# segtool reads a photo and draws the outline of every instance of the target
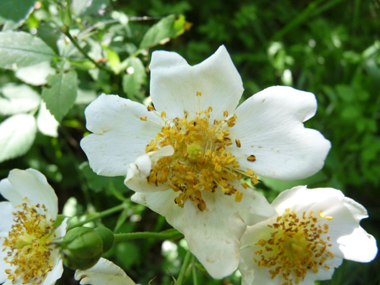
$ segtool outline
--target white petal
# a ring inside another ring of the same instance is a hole
[[[218,50],[211,56],[201,63],[194,66],[189,66],[185,59],[176,53],[172,52],[160,51],[153,52],[150,66],[151,72],[151,79],[150,92],[155,108],[159,111],[165,111],[168,118],[180,117],[184,117],[184,111],[188,111],[189,118],[193,118],[196,112],[206,110],[212,105],[213,111],[213,115],[218,118],[222,117],[223,111],[233,112],[238,103],[243,91],[241,78],[234,65],[225,47],[221,45]],[[201,92],[201,96],[197,96],[197,92]]]
[[[363,228],[357,227],[350,235],[343,236],[338,239],[338,243],[340,244],[339,248],[343,253],[345,259],[351,260],[359,262],[369,262],[373,260],[376,256],[378,251],[375,238],[367,233]]]
[[[11,231],[11,226],[13,223],[13,217],[12,213],[14,210],[14,206],[9,202],[0,202],[0,215],[1,219],[0,226],[0,233],[6,233],[6,236],[8,232]],[[3,242],[2,242],[0,238],[0,246],[1,246]],[[1,190],[1,185],[0,187],[0,192]]]
[[[134,285],[136,284],[120,267],[109,261],[103,258],[102,258],[91,268],[86,270],[82,270],[76,271],[75,275],[75,279],[78,280],[82,279],[79,284],[100,285]]]
[[[378,251],[375,238],[359,226],[360,220],[367,217],[367,211],[363,206],[351,199],[343,196],[345,195],[340,191],[332,188],[324,188],[308,189],[304,186],[299,186],[283,192],[274,200],[272,204],[276,209],[279,214],[284,213],[285,209],[289,208],[297,213],[308,212],[313,211],[318,214],[321,210],[327,216],[331,216],[332,220],[328,221],[329,229],[328,233],[334,246],[330,249],[334,252],[335,256],[359,262],[368,262],[374,259]]]
[[[85,112],[87,123],[86,128],[94,133],[82,138],[81,146],[88,158],[91,168],[98,174],[108,176],[119,176],[126,175],[128,164],[134,162],[139,155],[145,153],[145,147],[155,136],[160,131],[162,122],[160,118],[153,112],[148,112],[144,105],[113,95],[108,95],[102,94],[87,107]],[[143,121],[139,118],[147,116],[147,121]]]
[[[57,280],[62,277],[63,271],[63,266],[62,261],[59,257],[59,255],[58,255],[55,261],[55,264],[53,268],[47,275],[45,279],[42,284],[43,285],[51,285],[55,284],[56,280]]]
[[[184,234],[190,250],[198,259],[213,278],[219,279],[231,274],[238,266],[240,243],[240,238],[245,229],[245,225],[242,219],[235,215],[231,216],[233,213],[238,211],[238,206],[236,202],[233,209],[229,208],[231,206],[228,200],[233,200],[233,197],[224,195],[218,191],[209,195],[206,193],[202,193],[207,207],[205,211],[200,211],[195,203],[188,200],[184,206],[185,213],[184,216]],[[234,225],[234,231],[230,228]]]
[[[237,268],[239,257],[240,239],[245,229],[245,222],[256,223],[267,218],[274,214],[274,210],[269,204],[264,197],[252,189],[245,189],[237,185],[233,185],[244,194],[241,202],[235,202],[234,197],[225,195],[218,189],[213,193],[201,193],[206,203],[206,210],[201,212],[193,202],[187,201],[184,206],[185,212],[184,219],[184,235],[191,251],[203,265],[211,276],[218,279],[231,274]]]
[[[151,169],[156,163],[160,158],[173,155],[174,151],[173,146],[167,145],[157,151],[153,151],[142,155],[137,158],[135,162],[128,165],[127,172],[127,176],[124,182],[126,186],[133,190],[137,192],[150,192],[163,191],[168,189],[168,185],[167,187],[166,184],[160,184],[156,186],[155,184],[147,184],[147,176],[149,176]]]
[[[179,195],[171,189],[167,190],[158,192],[152,192],[148,193],[138,192],[131,197],[132,201],[143,205],[149,208],[159,214],[165,217],[168,223],[174,228],[183,233],[183,221],[184,209],[180,207],[174,203],[174,199]]]
[[[237,116],[236,125],[230,129],[231,136],[241,140],[241,148],[234,148],[233,152],[234,156],[242,156],[238,160],[242,168],[249,168],[255,171],[257,175],[283,180],[293,180],[308,177],[319,171],[324,166],[324,161],[331,146],[330,142],[324,138],[322,134],[316,130],[304,128],[303,123],[315,114],[316,108],[316,99],[312,93],[300,91],[289,87],[278,86],[268,88],[252,96],[239,106],[235,112]],[[256,156],[256,162],[250,162],[245,158],[250,155]]]
[[[47,219],[54,219],[55,221],[58,211],[58,199],[52,187],[48,183],[44,175],[33,169],[22,170],[14,169],[10,171],[7,179],[3,179],[0,183],[0,194],[15,206],[24,203],[22,199],[26,197],[31,205],[44,204],[48,210],[47,215]]]

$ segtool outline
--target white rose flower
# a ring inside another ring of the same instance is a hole
[[[306,284],[313,285],[315,280],[327,280],[331,278],[335,269],[341,265],[343,258],[359,262],[368,262],[374,259],[377,253],[377,247],[375,238],[367,233],[359,224],[361,219],[368,217],[366,209],[352,199],[345,197],[341,191],[330,188],[307,189],[306,186],[299,186],[283,192],[273,201],[272,205],[278,213],[270,218],[257,224],[248,227],[242,238],[242,247],[239,268],[242,274],[242,284],[247,285],[261,284],[272,285],[283,285]]]
[[[212,277],[221,278],[232,273],[236,269],[239,258],[240,238],[245,229],[245,224],[253,224],[273,215],[273,210],[263,196],[253,190],[247,182],[257,183],[257,175],[286,180],[300,179],[312,175],[321,169],[331,144],[318,131],[304,128],[303,123],[316,113],[316,100],[313,94],[288,87],[271,87],[253,96],[236,108],[243,92],[242,81],[225,47],[221,46],[210,58],[192,67],[176,52],[154,51],[150,65],[151,73],[151,96],[155,109],[114,95],[100,95],[86,110],[87,127],[92,133],[81,140],[81,145],[87,156],[91,167],[98,174],[108,176],[128,175],[125,184],[137,193],[132,197],[133,201],[143,204],[165,217],[170,224],[184,234],[191,251],[205,267]]]
[[[63,237],[66,232],[66,219],[56,230],[52,225],[57,218],[58,210],[58,204],[57,197],[53,189],[48,183],[44,175],[33,169],[21,170],[15,169],[9,172],[9,177],[0,181],[0,194],[9,202],[0,202],[0,214],[1,218],[0,227],[0,283],[4,283],[4,285],[19,284],[35,284],[48,285],[55,284],[56,280],[60,278],[63,272],[62,260],[59,253],[59,249],[51,243],[53,239]]]
[[[75,280],[81,280],[79,284],[98,285],[136,285],[136,283],[119,267],[110,261],[101,257],[98,262],[92,267],[86,270],[77,270],[75,273]]]

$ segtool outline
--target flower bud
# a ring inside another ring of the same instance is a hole
[[[113,232],[109,229],[105,227],[98,227],[93,229],[99,234],[102,239],[103,243],[103,253],[107,252],[113,246],[114,240],[114,236]]]
[[[95,265],[101,256],[103,252],[103,241],[101,236],[94,230],[90,228],[83,227],[79,227],[68,231],[64,238],[59,244],[61,247],[61,252],[63,261],[66,266],[73,269],[77,269],[84,270],[90,268]]]

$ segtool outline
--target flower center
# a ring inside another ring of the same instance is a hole
[[[255,251],[255,255],[260,258],[253,258],[257,264],[271,269],[269,272],[273,280],[279,273],[284,282],[283,285],[288,285],[297,284],[304,279],[309,270],[315,273],[322,267],[329,269],[329,266],[325,262],[327,258],[334,258],[333,252],[326,250],[333,245],[329,243],[330,239],[327,235],[329,228],[328,224],[322,222],[323,219],[331,220],[333,218],[324,215],[322,211],[317,215],[313,215],[312,210],[307,216],[305,211],[300,218],[294,212],[290,212],[290,209],[286,209],[285,214],[277,218],[277,222],[267,226],[274,230],[271,234],[271,238],[267,240],[261,240],[257,243],[262,249]]]
[[[38,213],[48,211],[43,204],[29,207],[26,202],[14,208],[22,207],[20,211],[13,212],[13,222],[12,229],[8,234],[3,243],[4,251],[8,248],[7,257],[4,258],[5,262],[16,267],[13,273],[11,269],[4,270],[8,274],[8,278],[14,282],[17,277],[22,278],[23,283],[36,284],[40,284],[50,270],[51,271],[53,266],[50,260],[50,254],[53,249],[50,238],[53,234],[52,232],[53,228],[51,224],[54,220],[47,221],[45,214]],[[26,197],[22,200],[26,201]]]
[[[236,189],[233,184],[236,180],[246,189],[250,184],[240,180],[244,178],[250,179],[252,184],[257,184],[257,177],[252,170],[243,171],[239,168],[239,164],[228,149],[233,143],[230,135],[229,128],[233,127],[237,118],[236,113],[232,116],[228,117],[228,111],[223,112],[225,119],[214,120],[210,123],[212,107],[204,111],[197,112],[194,120],[188,120],[188,114],[186,110],[183,118],[166,119],[166,115],[163,111],[160,116],[165,122],[161,130],[145,149],[146,153],[157,150],[165,146],[171,145],[174,149],[174,155],[159,159],[152,169],[147,179],[149,184],[168,183],[169,187],[180,194],[173,200],[181,208],[188,199],[197,204],[197,207],[202,211],[206,209],[206,204],[201,194],[207,192],[214,193],[218,187],[225,195],[234,195],[236,202],[240,202],[243,196],[242,192]],[[236,139],[235,142],[237,147],[241,147],[240,140]],[[152,107],[147,109],[152,112]]]

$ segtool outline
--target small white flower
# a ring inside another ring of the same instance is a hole
[[[321,169],[331,144],[317,131],[304,128],[303,123],[314,115],[316,110],[316,101],[313,94],[288,87],[271,87],[251,97],[236,109],[243,91],[242,81],[225,47],[221,46],[211,57],[192,67],[178,53],[159,51],[154,52],[150,66],[151,72],[151,96],[155,109],[112,95],[101,95],[86,110],[87,128],[94,133],[85,137],[81,143],[93,170],[100,175],[110,176],[127,175],[125,182],[128,187],[137,192],[132,199],[165,216],[169,223],[184,234],[190,249],[214,278],[221,278],[232,273],[237,267],[239,256],[240,238],[245,229],[245,224],[252,224],[273,215],[273,211],[266,199],[252,189],[247,182],[257,183],[257,175],[286,180],[300,179],[312,175]]]
[[[335,269],[341,265],[343,258],[359,262],[368,262],[374,259],[377,253],[376,239],[359,226],[361,219],[368,217],[366,209],[352,199],[345,197],[341,191],[330,188],[307,189],[306,186],[299,186],[283,192],[273,201],[272,205],[278,213],[270,218],[257,224],[248,227],[242,238],[242,246],[239,269],[243,275],[242,284],[247,285],[260,284],[273,285],[281,285],[305,284],[313,285],[315,280],[326,280],[330,279]]]
[[[81,280],[79,284],[98,285],[136,285],[136,283],[119,267],[113,263],[107,260],[108,259],[101,258],[94,266],[89,269],[85,270],[77,270],[75,274],[75,280]]]
[[[61,277],[63,270],[62,261],[60,257],[59,250],[51,243],[54,238],[59,238],[64,236],[66,232],[66,219],[54,232],[52,225],[57,217],[58,209],[58,204],[57,197],[53,189],[48,183],[44,175],[33,169],[21,170],[15,169],[9,172],[9,177],[0,181],[0,194],[10,202],[0,202],[0,214],[1,218],[0,227],[0,283],[5,282],[4,285],[19,284],[37,284],[48,285],[55,284],[56,280]]]

